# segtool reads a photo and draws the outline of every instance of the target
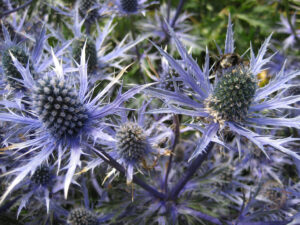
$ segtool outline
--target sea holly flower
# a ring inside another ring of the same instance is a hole
[[[131,184],[135,168],[141,172],[143,168],[149,169],[153,165],[155,165],[155,161],[160,155],[164,155],[168,150],[168,142],[173,140],[173,134],[172,130],[164,125],[163,122],[169,120],[171,116],[165,116],[157,120],[153,119],[151,124],[147,123],[146,109],[149,103],[144,103],[140,109],[139,108],[137,119],[129,119],[125,112],[121,113],[121,120],[116,124],[107,124],[115,129],[105,129],[105,135],[99,135],[99,141],[106,149],[110,150],[110,155],[126,168],[126,172],[127,184]],[[101,160],[97,162],[93,162],[93,165],[86,167],[89,169],[93,168],[100,164]]]
[[[61,163],[68,159],[68,165],[64,168],[67,169],[64,181],[65,198],[67,198],[68,190],[77,166],[80,165],[80,156],[84,153],[91,151],[93,143],[97,142],[96,138],[99,132],[101,133],[104,126],[102,119],[106,116],[111,115],[123,110],[120,106],[125,101],[149,85],[137,86],[124,93],[119,92],[114,101],[110,103],[105,104],[105,98],[108,91],[120,78],[128,67],[126,67],[100,92],[92,98],[92,91],[89,90],[89,81],[87,77],[87,67],[85,59],[85,45],[82,51],[81,62],[78,68],[66,68],[66,71],[72,71],[80,76],[70,76],[64,70],[63,66],[59,63],[58,59],[52,51],[54,70],[46,75],[35,81],[30,71],[25,69],[16,59],[12,54],[14,64],[17,68],[23,77],[22,81],[24,86],[28,89],[30,101],[26,102],[30,107],[18,113],[15,108],[11,111],[9,102],[0,103],[5,105],[8,111],[7,113],[0,113],[0,120],[10,122],[11,126],[23,132],[23,138],[17,143],[13,143],[5,149],[16,149],[16,151],[23,151],[22,158],[25,154],[30,156],[27,163],[13,169],[10,173],[15,173],[15,177],[1,198],[1,203],[5,199],[12,190],[25,178],[27,174],[32,173],[46,160],[54,153],[57,154],[56,162],[60,171]]]
[[[53,193],[53,187],[55,186],[56,180],[57,179],[58,180],[59,179],[55,174],[52,167],[49,166],[44,164],[44,165],[39,166],[33,174],[32,174],[30,178],[29,176],[21,182],[15,187],[15,191],[23,189],[22,190],[23,194],[20,198],[20,202],[17,213],[18,218],[22,210],[30,200],[31,199],[37,199],[44,202],[44,204],[46,207],[48,213],[50,206],[50,197]]]
[[[169,26],[169,31],[175,42],[178,50],[182,59],[180,62],[176,60],[165,51],[156,45],[154,45],[159,51],[168,61],[170,65],[178,74],[177,80],[183,82],[184,86],[173,91],[165,90],[158,88],[148,88],[146,92],[165,101],[166,108],[152,110],[153,113],[173,113],[182,114],[194,117],[207,118],[200,124],[191,125],[203,133],[203,138],[199,141],[198,146],[190,159],[192,159],[202,153],[211,141],[232,149],[218,134],[228,127],[236,136],[236,145],[240,153],[241,151],[240,137],[245,137],[256,145],[267,155],[268,146],[276,149],[295,158],[300,159],[299,155],[287,147],[292,142],[298,139],[290,137],[281,139],[274,136],[266,136],[252,131],[258,126],[267,130],[271,127],[273,128],[288,127],[300,128],[299,117],[286,118],[279,116],[272,117],[267,113],[284,109],[293,109],[292,104],[300,100],[300,95],[288,96],[282,96],[286,91],[296,84],[288,84],[289,81],[300,75],[300,71],[293,71],[285,72],[284,65],[278,74],[264,87],[258,87],[256,77],[263,69],[265,64],[271,60],[272,56],[264,58],[271,36],[271,34],[260,48],[256,57],[251,46],[250,51],[251,56],[249,65],[239,63],[228,67],[224,61],[221,70],[220,77],[215,74],[213,84],[210,79],[209,54],[207,49],[205,64],[202,70],[197,63],[188,53],[176,36],[172,29]],[[232,25],[229,17],[224,54],[234,54],[234,43]],[[220,54],[223,54],[220,48],[218,46]]]
[[[168,13],[168,8],[166,4],[161,4],[159,10],[155,11],[154,17],[147,17],[143,20],[139,21],[137,25],[142,31],[147,33],[149,36],[153,37],[156,43],[160,44],[164,44],[170,40],[170,47],[172,52],[176,50],[175,44],[168,32],[167,23],[171,26],[172,23],[176,14],[176,10],[171,8],[169,17],[170,17],[169,21],[164,19]],[[186,12],[182,12],[178,17],[176,21],[172,27],[174,32],[181,41],[186,45],[193,48],[199,48],[198,43],[197,45],[198,38],[188,33],[193,29],[192,25],[188,21],[192,15]]]
[[[72,24],[66,23],[66,24],[74,33],[74,37],[72,45],[72,49],[69,50],[74,60],[70,61],[69,64],[75,60],[76,63],[80,63],[80,55],[82,47],[86,41],[86,54],[88,65],[88,74],[97,79],[111,79],[110,77],[114,72],[112,72],[112,68],[121,69],[123,68],[122,62],[129,60],[132,56],[130,54],[126,53],[131,49],[137,44],[144,40],[147,36],[141,36],[134,40],[129,42],[129,35],[127,35],[119,42],[115,43],[115,47],[111,48],[111,34],[116,26],[113,22],[114,17],[113,16],[108,20],[106,22],[102,29],[97,22],[96,26],[96,30],[97,34],[86,35],[85,33],[82,33],[82,28],[85,20],[80,20],[78,12],[78,8],[75,7],[72,14],[73,22]],[[56,35],[57,31],[49,28],[54,36],[55,36],[63,43],[66,41],[62,34]]]
[[[127,16],[142,13],[144,16],[145,14],[145,9],[151,5],[158,3],[155,1],[151,1],[151,3],[147,3],[148,0],[115,0],[114,2],[114,6],[112,10],[114,12],[121,15]]]
[[[289,36],[284,40],[283,44],[283,48],[284,50],[295,45],[297,38],[299,39],[300,37],[300,29],[297,29],[296,26],[296,12],[291,18],[291,24],[289,23],[288,18],[287,18],[282,15],[280,17],[280,23],[281,27],[277,29],[277,32],[282,33],[288,34]],[[295,31],[292,30],[295,29]]]
[[[83,208],[75,208],[69,213],[67,222],[71,225],[96,225],[98,224],[98,220],[96,215],[87,209]]]
[[[32,48],[26,47],[23,42],[19,42],[18,43],[16,39],[12,39],[8,31],[3,24],[2,28],[4,36],[2,61],[2,68],[4,76],[3,81],[7,83],[9,87],[3,87],[9,90],[13,90],[20,91],[24,92],[26,88],[24,88],[21,74],[15,66],[12,59],[12,55],[20,62],[25,70],[32,74],[34,79],[38,79],[38,75],[48,70],[52,62],[52,58],[50,55],[50,50],[46,44],[46,42],[50,36],[46,34],[46,28],[44,27],[36,37],[34,40],[26,39],[35,43]],[[64,51],[72,42],[68,41],[63,44],[62,46],[58,46],[55,50],[55,55],[58,57],[62,55]],[[32,38],[28,35],[25,35],[26,38]],[[24,96],[24,93],[20,94]]]
[[[79,2],[79,8],[80,16],[83,18],[87,16],[86,20],[89,21],[94,21],[96,20],[98,16],[97,7],[97,0],[82,0],[80,1]]]
[[[2,57],[2,65],[4,72],[5,76],[7,77],[7,81],[11,84],[12,87],[15,87],[17,84],[15,80],[16,79],[21,79],[22,77],[14,65],[11,57],[10,54],[13,54],[23,66],[24,67],[26,67],[28,62],[29,66],[29,70],[33,71],[31,59],[30,61],[29,57],[24,49],[20,46],[16,45],[6,49],[3,54]]]
[[[82,49],[85,43],[86,43],[86,53],[88,60],[88,71],[94,71],[97,67],[97,55],[96,46],[93,40],[88,36],[82,35],[81,38],[78,38],[73,41],[72,48],[72,55],[74,59],[76,62],[80,62],[81,52]]]

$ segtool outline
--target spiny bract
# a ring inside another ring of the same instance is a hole
[[[147,145],[146,136],[144,130],[139,126],[135,123],[130,122],[123,124],[117,132],[116,136],[117,138],[117,146],[121,156],[126,160],[139,160],[142,158],[146,151]]]
[[[31,179],[35,184],[44,186],[45,185],[49,184],[51,178],[50,171],[49,167],[47,166],[41,166],[41,167],[37,169],[31,178]]]
[[[2,64],[4,72],[8,81],[11,85],[11,86],[15,86],[17,81],[14,79],[22,79],[22,76],[14,64],[11,56],[10,53],[26,68],[28,61],[29,63],[29,67],[31,71],[33,70],[31,60],[30,62],[29,57],[23,48],[19,46],[13,46],[11,47],[6,49],[3,54],[2,57]]]
[[[256,90],[256,81],[252,74],[248,71],[242,66],[238,66],[223,75],[220,80],[217,84],[212,95],[207,99],[206,103],[206,107],[209,113],[219,122],[230,121],[240,122],[240,121],[244,120],[251,102]]]
[[[13,39],[15,35],[15,31],[12,25],[8,22],[4,20],[1,20],[0,18],[0,40],[4,40],[4,36],[2,26],[2,22],[4,26],[7,30],[11,38],[12,39]]]
[[[131,12],[136,12],[138,9],[138,0],[121,0],[121,5],[122,9],[126,12],[133,13]]]
[[[78,95],[72,86],[68,85],[64,80],[61,80],[56,77],[46,77],[38,81],[34,90],[33,99],[34,99],[33,106],[34,109],[37,113],[41,121],[43,121],[45,127],[50,130],[51,134],[58,139],[65,137],[76,137],[80,131],[83,127],[88,117],[87,111],[83,105],[80,101]]]
[[[68,224],[71,225],[97,225],[98,223],[96,215],[95,215],[90,211],[84,208],[76,208],[78,209],[74,209],[69,213],[68,220]]]
[[[81,53],[85,43],[86,41],[86,47],[85,54],[86,52],[86,57],[88,60],[88,72],[89,72],[93,71],[96,67],[97,63],[97,54],[96,47],[94,42],[90,37],[83,35],[83,36],[77,39],[73,42],[72,55],[76,62],[80,63]]]

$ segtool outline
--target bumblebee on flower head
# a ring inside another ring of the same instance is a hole
[[[217,61],[216,66],[216,70],[220,70],[229,68],[230,67],[238,65],[243,63],[242,58],[238,55],[240,54],[234,53],[228,53],[230,54],[225,54],[221,56],[221,58]]]

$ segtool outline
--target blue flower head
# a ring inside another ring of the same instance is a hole
[[[291,18],[291,24],[289,23],[288,18],[287,18],[282,15],[280,17],[281,21],[280,22],[281,27],[277,29],[277,32],[282,33],[289,35],[284,41],[283,44],[283,48],[284,50],[290,48],[288,47],[293,47],[296,43],[297,37],[299,40],[300,36],[300,29],[296,29],[294,33],[293,28],[295,28],[296,22],[296,12]]]
[[[71,225],[97,225],[98,223],[98,219],[96,215],[87,209],[83,208],[74,208],[69,214],[67,222]]]
[[[163,19],[168,13],[168,9],[167,4],[161,4],[159,10],[155,10],[155,15],[152,17],[148,16],[143,20],[142,20],[137,24],[141,29],[144,32],[155,39],[156,43],[162,44],[166,42],[170,38],[171,38],[169,47],[171,48],[171,52],[174,52],[176,50],[175,43],[169,35],[168,28],[166,24],[167,23],[172,27],[174,32],[179,39],[186,45],[194,49],[198,49],[199,45],[197,44],[198,38],[193,35],[189,34],[193,29],[192,25],[188,21],[192,15],[186,12],[182,12],[178,17],[175,23],[173,25],[173,20],[175,19],[176,11],[175,9],[171,9],[170,12],[169,21]]]
[[[20,213],[29,203],[33,203],[35,201],[40,201],[46,208],[48,214],[50,207],[53,203],[51,202],[54,197],[58,184],[62,177],[60,176],[56,176],[54,170],[54,166],[49,166],[45,164],[40,165],[42,166],[37,167],[36,171],[32,174],[25,177],[14,189],[16,191],[22,191],[22,194],[19,195],[18,202],[19,204],[17,212],[17,217],[19,217]],[[12,180],[14,175],[14,170],[5,174],[8,181]],[[35,207],[31,208],[34,211],[39,209]]]
[[[196,117],[205,118],[202,123],[190,125],[204,134],[199,143],[190,160],[202,153],[210,142],[215,142],[228,148],[233,149],[235,147],[228,145],[218,134],[228,127],[236,136],[235,141],[238,151],[241,152],[240,138],[245,137],[254,143],[267,155],[266,149],[274,148],[299,160],[300,156],[295,152],[291,150],[286,146],[297,139],[291,137],[282,139],[272,136],[261,135],[252,130],[258,125],[262,128],[268,130],[270,126],[274,128],[285,127],[294,127],[298,129],[300,126],[299,117],[286,118],[281,116],[271,116],[268,112],[285,109],[292,109],[294,104],[300,100],[300,95],[288,96],[282,95],[295,84],[288,84],[288,82],[299,75],[300,71],[290,71],[286,72],[284,66],[278,74],[270,81],[268,85],[260,88],[257,84],[257,76],[263,69],[265,64],[271,60],[272,56],[265,58],[271,34],[260,48],[256,57],[250,46],[250,63],[247,65],[241,62],[234,65],[227,65],[226,61],[222,62],[220,72],[211,75],[209,65],[209,54],[207,49],[205,63],[203,69],[200,68],[195,60],[191,57],[178,39],[172,29],[169,27],[170,34],[174,40],[181,57],[183,61],[177,61],[161,48],[154,44],[155,46],[168,61],[171,67],[177,72],[179,76],[176,80],[184,83],[182,87],[175,87],[175,91],[169,91],[156,88],[149,88],[146,92],[159,98],[163,99],[167,107],[163,109],[151,110],[155,113],[176,113]],[[224,54],[218,46],[220,55],[234,55],[234,43],[232,25],[229,17]],[[214,81],[210,80],[213,76]]]
[[[141,36],[134,40],[129,40],[129,34],[124,37],[121,41],[116,43],[115,47],[111,47],[111,34],[113,31],[116,24],[113,23],[114,15],[107,21],[102,29],[97,22],[96,26],[95,35],[88,35],[82,33],[82,29],[85,21],[85,19],[80,19],[79,15],[78,8],[75,7],[70,16],[73,23],[65,23],[74,33],[74,38],[72,41],[72,47],[70,48],[70,52],[73,59],[68,61],[68,64],[80,64],[81,51],[84,44],[86,41],[86,57],[88,65],[88,75],[98,79],[107,79],[105,78],[112,79],[109,77],[113,74],[112,69],[116,68],[122,70],[123,68],[122,62],[127,61],[133,57],[127,52],[131,49],[137,44],[144,40],[146,36]],[[54,36],[58,38],[62,43],[66,42],[62,34],[57,35],[57,30],[51,30]],[[92,38],[94,36],[97,38]]]
[[[8,121],[19,126],[12,126],[17,129],[16,133],[22,132],[24,139],[20,140],[16,143],[12,143],[6,149],[13,149],[25,151],[24,155],[30,155],[27,163],[16,168],[12,171],[16,176],[2,197],[1,201],[23,180],[28,173],[32,173],[46,160],[55,152],[57,155],[56,162],[59,172],[62,161],[63,163],[67,158],[69,161],[65,168],[67,172],[65,176],[64,183],[65,198],[67,198],[68,189],[77,166],[80,165],[80,157],[83,152],[91,151],[93,143],[97,143],[97,136],[102,133],[104,125],[103,118],[108,115],[111,115],[123,110],[120,105],[147,86],[137,86],[122,94],[121,91],[112,103],[105,104],[104,100],[108,91],[120,78],[128,67],[124,68],[106,87],[93,98],[91,96],[93,91],[88,90],[87,65],[85,59],[85,45],[82,51],[81,62],[78,68],[66,68],[66,71],[70,70],[75,73],[79,73],[79,79],[75,76],[68,76],[63,67],[59,62],[53,51],[52,52],[54,67],[54,71],[35,81],[30,71],[25,69],[19,61],[12,55],[13,62],[23,77],[22,83],[28,90],[31,101],[28,101],[29,109],[24,109],[22,113],[17,113],[18,109],[10,110],[7,112],[0,113],[0,117],[1,121]],[[3,102],[8,110],[13,105],[8,102]]]
[[[141,13],[144,14],[145,14],[145,10],[148,6],[158,3],[155,1],[150,2],[152,3],[147,3],[148,0],[115,0],[114,3],[115,7],[111,10],[114,12],[121,15],[127,16]]]
[[[39,75],[43,73],[48,70],[50,65],[51,65],[52,59],[50,52],[46,45],[46,42],[50,36],[45,34],[47,31],[45,27],[43,27],[35,38],[31,37],[31,36],[24,33],[21,41],[15,38],[13,40],[6,27],[2,24],[2,28],[4,36],[4,41],[1,47],[3,51],[2,60],[2,68],[4,76],[2,81],[6,82],[8,87],[3,87],[7,90],[14,90],[22,92],[21,97],[24,97],[25,88],[22,79],[24,78],[18,68],[14,64],[12,56],[21,64],[25,74],[25,70],[33,76],[33,79],[38,79]],[[66,44],[62,46],[55,49],[55,54],[58,58],[60,56],[65,48],[69,46],[70,42],[66,42]],[[33,40],[34,43],[32,48],[28,47],[27,48],[23,41],[27,41],[29,46]]]
[[[151,167],[151,163],[155,165],[155,161],[159,155],[163,155],[167,151],[168,141],[172,140],[173,134],[171,129],[161,123],[171,118],[168,115],[157,120],[152,120],[152,124],[147,123],[146,118],[145,111],[149,103],[144,103],[138,112],[137,120],[133,119],[128,119],[127,113],[123,112],[121,115],[121,120],[116,124],[111,124],[110,126],[116,129],[106,129],[105,134],[99,135],[99,142],[109,150],[112,157],[125,167],[126,171],[127,184],[131,183],[133,178],[134,168],[141,172],[143,167],[147,169]],[[97,165],[93,162],[92,168],[101,163],[100,160]],[[162,148],[161,144],[165,145]]]

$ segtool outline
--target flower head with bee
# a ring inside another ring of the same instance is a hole
[[[260,88],[257,84],[257,76],[263,69],[265,64],[271,60],[272,56],[265,58],[271,34],[260,48],[258,54],[255,56],[251,45],[250,50],[250,60],[249,65],[245,64],[234,51],[234,43],[232,25],[229,17],[224,54],[218,46],[219,53],[227,57],[222,57],[218,64],[219,67],[216,73],[210,74],[211,68],[209,68],[209,54],[207,49],[204,69],[200,68],[195,60],[188,53],[176,36],[172,29],[169,27],[170,35],[173,37],[182,60],[180,61],[176,60],[165,51],[156,45],[154,45],[168,61],[170,65],[177,73],[178,77],[173,78],[173,82],[175,86],[177,81],[183,82],[184,85],[180,87],[175,87],[174,91],[169,91],[158,88],[148,88],[146,92],[163,100],[166,107],[161,109],[152,110],[153,113],[176,113],[202,119],[200,123],[193,123],[189,125],[200,131],[203,135],[190,159],[193,159],[205,151],[206,146],[211,142],[217,143],[231,149],[237,149],[241,153],[241,137],[245,137],[259,147],[261,151],[268,155],[266,150],[276,149],[295,158],[300,159],[299,154],[289,149],[287,146],[298,139],[290,137],[286,138],[279,138],[273,135],[255,133],[255,129],[260,128],[264,128],[267,132],[270,127],[274,129],[282,127],[294,127],[298,129],[300,126],[299,117],[287,118],[271,112],[288,109],[293,109],[293,104],[300,100],[300,95],[288,96],[282,95],[295,84],[288,84],[289,81],[300,75],[300,71],[291,71],[285,72],[284,65],[278,74],[270,81],[268,85]],[[235,145],[229,145],[222,137],[222,133],[229,129],[234,133],[235,137],[234,141]]]

